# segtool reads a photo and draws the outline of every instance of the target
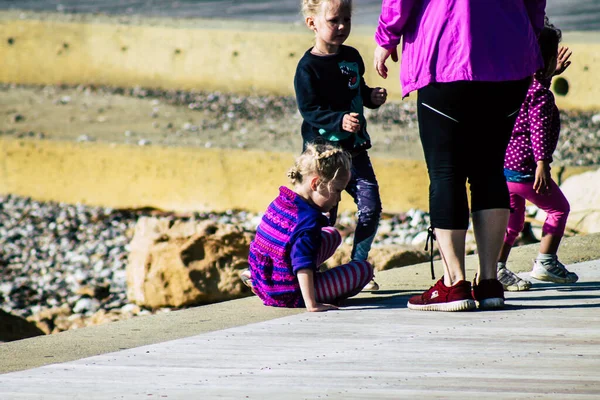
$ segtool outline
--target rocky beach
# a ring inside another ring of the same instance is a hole
[[[233,224],[252,233],[262,215],[241,210],[232,210],[222,213],[193,213],[184,215],[164,210],[125,210],[38,201],[4,193],[0,198],[0,302],[3,311],[35,323],[46,334],[153,313],[166,312],[171,309],[144,309],[127,301],[126,270],[129,246],[137,219],[142,216],[154,216],[176,220],[210,220],[222,224]],[[298,129],[301,120],[293,97],[287,97],[198,92],[167,91],[136,88],[0,85],[0,137],[33,140],[59,140],[131,144],[138,146],[171,146],[264,149],[295,153],[301,147]],[[421,158],[414,102],[388,103],[377,110],[369,110],[367,118],[374,145],[371,154],[380,157]],[[553,166],[600,166],[600,111],[561,111],[562,131]],[[407,210],[403,214],[384,214],[374,246],[401,245],[422,248],[428,224],[428,216],[425,210]],[[338,226],[350,244],[356,216],[345,212],[338,220]]]
[[[44,203],[13,195],[0,196],[0,217],[2,221],[0,228],[0,303],[3,311],[32,321],[47,334],[153,313],[171,311],[167,308],[149,310],[129,303],[127,296],[126,270],[130,243],[136,222],[142,216],[163,218],[172,221],[209,221],[225,225],[233,225],[252,234],[262,215],[238,210],[222,213],[196,213],[185,215],[155,210],[123,210],[48,202]],[[411,246],[423,243],[428,224],[428,214],[416,209],[400,215],[385,215],[374,247],[389,245]],[[350,213],[340,214],[337,226],[345,237],[346,244],[350,246],[356,218]]]

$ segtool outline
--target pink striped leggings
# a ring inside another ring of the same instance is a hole
[[[550,185],[550,194],[546,195],[542,195],[535,192],[533,188],[533,182],[507,182],[510,194],[510,203],[513,211],[511,212],[505,236],[504,242],[512,246],[520,233],[524,228],[526,200],[535,205],[547,214],[542,230],[544,234],[550,234],[556,236],[563,236],[570,210],[570,204],[556,183],[551,180]]]
[[[335,267],[322,272],[315,273],[314,280],[317,301],[323,303],[329,303],[351,297],[359,293],[362,289],[373,277],[373,267],[367,261],[351,261],[350,263]],[[321,232],[322,244],[317,257],[317,267],[332,256],[341,243],[341,236],[335,228],[331,227],[324,227]]]

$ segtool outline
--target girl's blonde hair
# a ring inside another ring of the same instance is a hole
[[[301,10],[304,17],[310,17],[318,15],[321,11],[322,4],[331,1],[329,0],[302,0]],[[352,0],[340,0],[341,5],[345,7],[349,7],[352,11]]]
[[[287,175],[293,185],[301,184],[305,177],[315,174],[319,177],[319,185],[327,184],[336,179],[340,173],[348,173],[351,169],[351,157],[349,153],[339,148],[329,144],[308,144],[304,152],[297,158],[294,166],[288,171]]]

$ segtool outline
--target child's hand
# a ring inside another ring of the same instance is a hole
[[[335,305],[320,303],[316,301],[316,296],[314,282],[314,271],[309,268],[305,268],[298,271],[297,275],[300,288],[306,307],[307,311],[312,312],[319,312],[338,309]]]
[[[557,64],[556,69],[553,75],[555,76],[561,74],[570,66],[571,62],[569,59],[572,54],[572,50],[571,52],[568,47],[560,47],[557,57]]]
[[[551,178],[549,164],[547,161],[541,160],[537,162],[535,174],[535,178],[533,188],[538,194],[550,194],[550,184]]]
[[[315,303],[312,307],[307,306],[307,311],[312,312],[322,312],[330,310],[337,310],[338,308],[337,306],[329,304],[321,303]]]
[[[342,129],[349,132],[356,133],[360,131],[360,122],[358,118],[360,114],[352,112],[344,115],[342,123]]]
[[[372,90],[371,95],[371,101],[374,105],[379,106],[385,103],[387,98],[387,92],[385,88],[383,88],[377,87]]]

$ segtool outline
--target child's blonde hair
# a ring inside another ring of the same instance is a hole
[[[302,13],[305,18],[310,16],[311,17],[318,15],[321,11],[322,4],[331,1],[329,0],[302,0],[302,4],[301,9]],[[348,8],[352,11],[352,0],[340,0],[341,5]]]
[[[320,185],[328,184],[337,178],[340,173],[348,173],[351,169],[351,156],[348,152],[344,150],[329,144],[308,144],[304,152],[297,158],[294,166],[288,171],[287,175],[293,185],[301,184],[304,178],[313,174],[318,176]]]

